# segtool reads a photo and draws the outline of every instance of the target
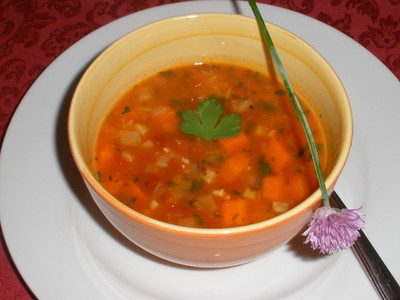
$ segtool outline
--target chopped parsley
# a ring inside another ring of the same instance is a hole
[[[130,112],[130,107],[129,106],[125,106],[124,109],[120,114],[122,115],[127,113]]]
[[[281,89],[277,90],[274,92],[274,94],[279,95],[285,95],[286,93],[286,91]]]
[[[265,162],[265,156],[263,155],[262,154],[259,158],[258,162],[259,170],[261,173],[270,174],[272,172],[270,167],[269,163]]]
[[[200,226],[204,224],[203,219],[197,214],[193,215],[198,219],[198,225],[200,225]]]

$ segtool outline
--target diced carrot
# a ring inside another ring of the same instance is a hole
[[[242,132],[236,137],[221,139],[217,141],[220,143],[227,154],[232,154],[239,151],[244,148],[248,147],[250,144],[250,139],[247,135]]]
[[[167,106],[163,106],[163,107],[158,108],[153,111],[154,121],[157,126],[165,132],[170,133],[175,132],[178,130],[179,126],[179,118],[176,113],[173,109]]]
[[[97,164],[99,169],[103,169],[104,167],[113,166],[115,163],[115,159],[116,149],[115,145],[114,145],[110,143],[105,144],[105,142],[99,149],[98,153],[97,154]]]
[[[150,197],[134,182],[130,182],[129,185],[129,191],[132,196],[138,198],[145,200],[150,200]]]
[[[249,158],[242,152],[238,152],[224,161],[220,169],[219,175],[221,182],[221,183],[226,182],[230,182],[239,177],[241,173],[245,170],[249,163]]]
[[[132,181],[127,186],[127,192],[128,194],[132,204],[135,209],[140,211],[148,208],[151,200],[149,195],[144,192],[141,187],[139,187],[136,183]]]
[[[292,176],[289,182],[289,188],[290,192],[292,195],[293,199],[300,201],[304,200],[308,195],[309,193],[308,188],[307,190],[305,179],[299,174],[300,175],[296,175]]]
[[[222,203],[220,211],[221,217],[221,225],[228,227],[231,226],[238,226],[246,224],[248,219],[247,203],[246,200],[239,198],[231,198],[230,200],[226,200]]]
[[[269,175],[264,177],[262,184],[262,196],[267,199],[271,201],[279,201],[282,196],[282,192],[284,188],[285,183],[283,177],[282,177],[278,175]]]
[[[104,178],[104,179],[102,182],[103,187],[111,194],[114,195],[123,187],[123,182],[118,180],[111,180],[108,178]]]
[[[291,159],[291,155],[289,151],[287,149],[284,142],[279,139],[279,137],[273,136],[268,142],[268,143],[264,151],[265,159],[265,161],[269,163],[271,168],[274,173],[278,173],[281,172],[286,163]]]

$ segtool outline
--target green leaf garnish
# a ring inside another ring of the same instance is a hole
[[[267,46],[274,62],[281,77],[286,90],[296,111],[306,136],[308,144],[318,180],[323,200],[325,206],[330,207],[329,198],[322,170],[320,163],[316,145],[309,125],[305,114],[290,82],[274,44],[265,23],[257,6],[254,0],[247,0],[253,12],[263,39]]]
[[[224,111],[224,110],[221,104],[215,98],[209,98],[196,106],[196,111],[194,111],[187,109],[181,112],[182,121],[180,127],[181,131],[189,134],[203,138],[208,140],[228,138],[237,136],[241,130],[240,126],[241,122],[241,116],[236,113],[228,114],[220,118]]]

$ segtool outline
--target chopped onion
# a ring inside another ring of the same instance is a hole
[[[148,130],[148,128],[142,124],[138,123],[136,123],[134,127],[135,127],[135,128],[142,136],[146,134]]]
[[[218,210],[218,208],[213,197],[210,195],[204,195],[206,196],[198,197],[196,203],[196,207],[201,210],[208,210],[213,211],[213,212]]]
[[[148,148],[152,148],[154,145],[154,143],[150,140],[145,141],[142,145],[143,147]]]
[[[155,108],[152,110],[152,114],[155,116],[161,115],[167,112],[168,108],[166,106],[162,106],[160,107]]]
[[[131,153],[127,151],[123,151],[121,154],[121,157],[128,162],[132,162],[133,161],[133,157]]]
[[[139,132],[137,131],[121,131],[120,136],[120,141],[122,145],[132,146],[139,145],[141,142],[141,136]]]
[[[253,106],[253,102],[252,101],[247,99],[248,100],[233,100],[232,103],[233,109],[235,112],[242,113],[247,111],[251,109],[249,108]]]
[[[289,204],[284,202],[274,201],[272,203],[272,208],[276,214],[277,213],[280,214],[286,212],[288,209],[289,211]]]
[[[147,165],[147,166],[144,171],[147,173],[153,173],[151,174],[157,173],[157,169],[155,165],[151,164]]]
[[[192,217],[188,217],[190,218],[181,218],[178,223],[179,223],[180,226],[191,227],[195,227],[195,219]]]
[[[171,156],[167,154],[162,154],[158,159],[155,164],[156,166],[163,167],[167,167],[171,158]]]
[[[222,188],[217,190],[212,191],[212,195],[222,197],[224,197],[226,194],[225,190]]]
[[[151,88],[142,88],[142,90],[139,94],[138,97],[140,102],[147,102],[153,98],[153,93]]]
[[[151,200],[150,205],[150,209],[154,210],[156,208],[160,205],[159,204],[156,200],[152,199],[154,200]]]
[[[209,183],[209,184],[213,182],[216,177],[217,173],[211,169],[208,168],[207,167],[202,175],[202,179],[206,182]]]
[[[252,200],[256,199],[257,195],[257,191],[250,188],[246,188],[242,195],[243,195],[244,198]]]
[[[184,157],[182,157],[181,160],[184,164],[189,165],[190,164],[190,160]]]

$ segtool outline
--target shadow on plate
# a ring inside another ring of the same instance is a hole
[[[300,233],[296,236],[290,241],[289,241],[287,245],[290,252],[291,251],[297,256],[304,260],[314,260],[326,257],[326,255],[322,254],[317,250],[313,250],[310,245],[311,244],[304,244],[305,239],[304,235],[303,237]],[[306,226],[299,232],[303,232],[306,230]]]

